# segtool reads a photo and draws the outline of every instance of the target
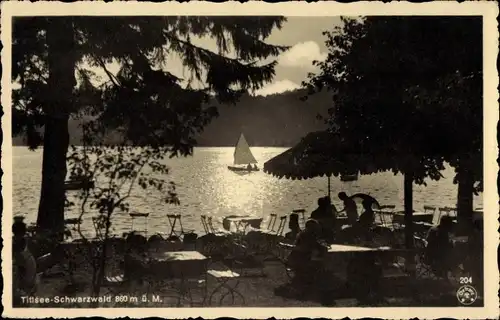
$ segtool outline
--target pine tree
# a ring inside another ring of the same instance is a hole
[[[13,67],[12,80],[21,86],[13,91],[13,134],[24,134],[30,148],[43,147],[42,185],[37,225],[42,230],[62,231],[64,220],[66,157],[68,149],[68,119],[83,112],[97,119],[101,130],[120,129],[129,143],[140,145],[169,145],[172,156],[190,154],[195,143],[194,137],[217,113],[217,109],[206,104],[211,97],[221,103],[234,103],[242,93],[259,88],[273,77],[276,61],[263,63],[266,59],[278,56],[286,47],[267,44],[265,40],[275,28],[280,29],[286,19],[282,17],[223,17],[170,16],[166,17],[31,17],[15,18],[13,22]],[[169,62],[167,56],[176,53],[189,71],[187,79],[180,79],[164,68]],[[217,43],[218,51],[214,52],[196,45],[194,39],[207,36]],[[101,68],[107,76],[105,82],[97,86],[95,68]],[[120,70],[116,74],[107,69],[110,63],[119,64]],[[204,86],[194,86],[195,81]]]

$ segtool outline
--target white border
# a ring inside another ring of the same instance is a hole
[[[496,127],[498,120],[498,71],[496,67],[496,60],[498,53],[498,37],[497,24],[498,6],[496,2],[470,2],[460,3],[449,1],[416,4],[403,2],[396,3],[362,2],[343,4],[332,2],[307,3],[295,2],[272,4],[255,1],[243,4],[229,2],[217,4],[199,1],[188,3],[164,3],[160,4],[127,2],[102,3],[81,1],[73,3],[43,2],[1,2],[1,39],[4,46],[1,57],[3,69],[1,102],[5,113],[2,119],[2,129],[4,133],[2,167],[4,174],[2,179],[4,206],[2,237],[5,250],[2,250],[2,267],[4,279],[4,288],[11,288],[11,251],[12,189],[7,187],[12,185],[11,130],[11,92],[10,88],[11,60],[11,26],[12,16],[77,15],[98,15],[102,16],[135,15],[257,15],[314,16],[407,15],[483,15],[484,45],[484,171],[485,267],[485,308],[456,307],[452,308],[253,308],[236,308],[130,309],[33,309],[11,308],[12,296],[4,290],[2,301],[4,308],[3,316],[20,318],[73,317],[101,316],[111,318],[126,316],[137,318],[153,316],[176,318],[198,317],[211,318],[225,316],[239,318],[253,318],[262,319],[271,317],[284,318],[311,317],[342,318],[348,316],[352,318],[368,317],[387,318],[413,318],[432,319],[441,317],[478,319],[497,318],[499,314],[498,292],[499,286],[499,275],[497,267],[498,227],[498,192],[496,182],[498,167],[496,161],[498,149],[496,137]]]

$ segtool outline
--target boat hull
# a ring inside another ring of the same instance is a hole
[[[228,169],[232,171],[243,172],[256,172],[261,170],[259,168],[255,169],[253,168],[249,170],[248,168],[237,167],[229,166],[228,165]]]

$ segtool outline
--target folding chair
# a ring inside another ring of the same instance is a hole
[[[414,236],[414,244],[416,251],[415,261],[416,263],[416,274],[417,278],[425,278],[435,280],[441,279],[443,278],[435,274],[431,266],[427,262],[425,258],[425,253],[427,245],[427,241],[423,238]]]
[[[276,214],[270,214],[270,219],[268,223],[267,230],[274,231],[274,227],[276,222],[277,216]]]
[[[128,214],[131,218],[131,232],[142,233],[144,233],[145,237],[147,237],[148,231],[148,221],[149,213],[132,212]],[[143,230],[137,231],[139,230],[135,230],[134,225],[135,227],[135,219],[138,219],[143,218],[144,220],[144,225]]]
[[[282,236],[284,231],[285,226],[286,224],[287,216],[283,216],[281,217],[280,218],[280,222],[277,230],[276,233],[278,236]]]
[[[211,233],[211,231],[209,227],[206,215],[201,215],[201,220],[203,228],[205,232],[205,234],[207,234]]]
[[[435,213],[436,209],[436,208],[437,207],[433,206],[424,205],[423,208],[424,208],[424,212]]]
[[[209,232],[214,233],[214,234],[217,233],[213,225],[213,217],[208,217],[207,220],[207,224]]]
[[[296,209],[291,212],[293,213],[300,214],[302,218],[303,225],[301,227],[302,229],[305,228],[306,219],[305,218],[305,209]]]
[[[216,293],[221,293],[221,297],[219,300],[219,305],[221,306],[225,297],[230,295],[232,299],[233,306],[235,301],[235,296],[239,296],[244,304],[246,304],[244,296],[241,294],[237,288],[240,283],[240,274],[230,269],[226,269],[224,270],[219,270],[211,269],[207,271],[207,274],[216,280],[218,284],[216,288],[213,290],[208,298],[208,305],[212,305],[212,299]]]
[[[387,215],[391,215],[391,217],[393,213],[395,208],[395,205],[382,205],[377,211],[378,215],[379,213],[380,220],[382,225],[387,226],[390,224],[389,221],[387,221],[386,216]]]
[[[169,224],[171,228],[169,236],[170,238],[173,234],[174,235],[180,238],[180,237],[186,233],[190,233],[194,231],[192,230],[185,230],[182,225],[181,215],[180,214],[174,215],[176,214],[168,214],[167,217]],[[176,228],[178,225],[179,229]],[[177,226],[177,222],[178,220],[178,224]]]
[[[442,216],[444,215],[448,215],[452,216],[451,213],[454,213],[456,217],[456,208],[450,207],[440,207],[439,209],[439,213],[437,221],[437,223],[439,223]]]
[[[279,260],[283,265],[285,269],[285,271],[289,281],[293,279],[295,275],[293,270],[294,269],[289,266],[288,261],[288,257],[295,246],[296,245],[280,242],[277,245],[278,251],[278,255],[277,257]]]
[[[253,241],[249,241],[244,243],[234,242],[233,245],[233,251],[230,256],[224,259],[224,264],[232,270],[239,269],[239,275],[243,277],[266,277],[265,270],[264,271],[265,266],[264,261],[267,256],[261,253],[259,248]],[[252,274],[248,271],[260,271],[256,274]]]

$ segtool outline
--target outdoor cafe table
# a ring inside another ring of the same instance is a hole
[[[326,269],[342,278],[345,278],[349,270],[351,263],[357,258],[370,257],[368,256],[374,257],[385,264],[393,262],[396,257],[404,255],[409,250],[405,249],[398,249],[387,247],[380,247],[376,248],[352,245],[338,244],[330,244],[327,252],[323,259],[325,268]],[[369,264],[363,267],[370,268]]]
[[[232,225],[234,225],[237,233],[244,233],[246,229],[248,226],[252,226],[254,228],[259,228],[263,218],[259,218],[250,216],[232,216],[224,218],[224,221],[228,223],[225,227],[226,230],[230,231],[231,224]]]
[[[209,259],[197,251],[154,251],[148,253],[149,268],[152,273],[159,272],[172,277],[180,276],[187,277],[195,277],[205,273]]]
[[[412,222],[421,222],[432,223],[433,221],[434,215],[433,213],[425,212],[413,212]],[[404,218],[405,214],[404,211],[400,211],[392,214],[392,221],[397,223],[404,224]]]
[[[147,259],[149,272],[154,279],[159,280],[160,285],[163,280],[175,279],[180,280],[180,284],[176,291],[179,295],[179,303],[182,296],[186,295],[186,286],[191,278],[196,280],[207,277],[206,276],[209,258],[196,251],[162,251],[158,252],[154,251],[148,253],[148,257]],[[205,287],[204,300],[206,297],[206,283]]]

